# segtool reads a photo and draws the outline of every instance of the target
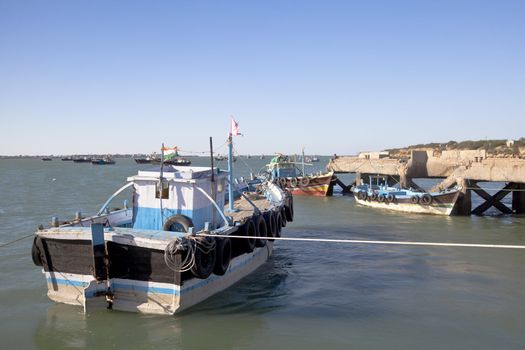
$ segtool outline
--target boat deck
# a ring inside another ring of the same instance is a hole
[[[234,222],[243,222],[250,218],[254,215],[254,208],[245,198],[241,197],[241,198],[234,201],[235,211],[233,212],[229,212],[226,204],[224,212],[226,216],[231,216]],[[249,197],[251,202],[262,212],[267,211],[270,207],[271,203],[263,196],[254,196],[250,194]]]

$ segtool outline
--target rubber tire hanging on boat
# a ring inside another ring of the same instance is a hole
[[[383,202],[384,202],[386,198],[384,194],[380,194],[377,196],[377,200],[382,203]]]
[[[298,181],[298,179],[294,177],[292,179],[291,177],[290,183],[290,187],[294,188],[297,187]]]
[[[255,224],[252,219],[249,219],[241,226],[240,231],[240,235],[242,236],[246,236],[253,237],[257,235],[257,232]],[[249,253],[253,251],[255,247],[256,238],[243,238],[242,237],[241,242],[242,247],[243,245],[244,251]]]
[[[163,230],[165,231],[180,232],[185,232],[185,233],[189,232],[189,227],[193,227],[193,223],[191,219],[188,217],[181,214],[178,214],[171,216],[165,221],[163,225]],[[183,231],[177,230],[178,229],[183,229]],[[174,231],[173,228],[177,228]],[[173,225],[178,225],[176,226]]]
[[[395,195],[393,193],[389,193],[386,198],[387,202],[390,203],[394,202],[395,200]]]
[[[224,275],[229,267],[231,259],[232,251],[232,244],[230,238],[216,238],[216,254],[215,265],[213,271],[214,274],[220,276]]]
[[[377,198],[377,193],[373,192],[370,196],[370,200],[375,201]]]
[[[261,214],[260,216],[255,219],[257,222],[257,236],[260,237],[267,237],[268,235],[268,231],[265,219]],[[255,242],[255,246],[258,247],[263,247],[267,244],[266,239],[257,239]]]
[[[411,200],[411,203],[414,204],[418,204],[419,202],[419,197],[417,195],[413,195],[410,200]]]
[[[281,211],[274,211],[276,233],[275,237],[281,237],[282,223]]]
[[[43,262],[42,260],[40,248],[39,249],[38,245],[41,241],[40,237],[35,237],[32,245],[31,254],[32,259],[33,263],[37,266],[43,266]]]
[[[358,194],[358,199],[362,200],[366,200],[368,196],[368,193],[365,191],[360,191]]]
[[[274,212],[270,210],[263,213],[263,217],[266,222],[267,230],[267,236],[270,237],[276,237],[276,227],[275,218],[273,213]],[[269,240],[272,241],[274,240]]]
[[[300,186],[303,187],[307,187],[309,185],[310,181],[309,177],[305,176],[303,176],[300,181]]]
[[[285,216],[287,221],[292,222],[293,220],[294,215],[293,196],[289,195],[288,198],[288,203],[289,204],[285,205]]]
[[[285,206],[283,205],[280,210],[281,214],[282,223],[282,227],[286,227],[287,223],[286,212]]]
[[[421,198],[421,204],[426,205],[430,205],[432,202],[432,198],[429,194],[425,193]]]
[[[205,279],[209,277],[213,271],[215,266],[216,256],[216,249],[212,250],[207,254],[197,247],[194,253],[195,262],[191,270],[192,274],[196,277],[201,279]],[[195,240],[206,240],[209,244],[214,239],[210,237],[199,237]]]
[[[287,179],[285,177],[281,177],[279,178],[279,182],[280,184],[282,189],[285,189],[287,185]]]

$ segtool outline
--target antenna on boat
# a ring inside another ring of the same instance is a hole
[[[304,146],[302,148],[302,175],[304,178],[305,174],[305,161]]]
[[[211,170],[211,181],[213,184],[214,180],[214,167],[213,146],[213,142],[212,137],[209,137],[210,152]]]
[[[161,158],[160,171],[160,175],[159,179],[162,183],[163,172],[164,160],[164,143],[162,143],[161,152]]]
[[[238,124],[232,116],[231,119],[231,127],[227,142],[228,144],[228,162],[229,180],[228,178],[229,186],[229,206],[228,210],[231,212],[235,211],[234,204],[233,188],[234,184],[233,179],[233,136],[241,135],[238,129]]]

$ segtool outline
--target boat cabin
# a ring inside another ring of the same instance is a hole
[[[137,229],[162,230],[167,219],[174,215],[181,214],[189,218],[192,222],[195,231],[199,231],[205,228],[212,230],[220,226],[222,222],[221,216],[218,210],[223,211],[225,202],[226,182],[227,172],[220,172],[216,169],[212,170],[207,167],[186,167],[164,166],[162,175],[159,168],[149,170],[139,171],[137,175],[127,178],[134,183],[133,208],[133,219],[132,228]]]
[[[287,177],[295,177],[299,175],[294,163],[289,161],[288,157],[283,156],[279,155],[271,159],[270,164],[267,164],[268,172],[271,174],[272,178]]]

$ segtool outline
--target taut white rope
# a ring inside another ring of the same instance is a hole
[[[474,248],[489,248],[512,249],[525,249],[525,245],[509,245],[487,244],[454,243],[426,242],[414,242],[392,241],[359,240],[343,239],[306,238],[282,237],[262,237],[256,236],[218,235],[203,233],[196,235],[203,236],[227,238],[254,239],[264,239],[273,240],[294,241],[316,242],[339,243],[366,244],[398,245],[421,246],[459,247]]]

